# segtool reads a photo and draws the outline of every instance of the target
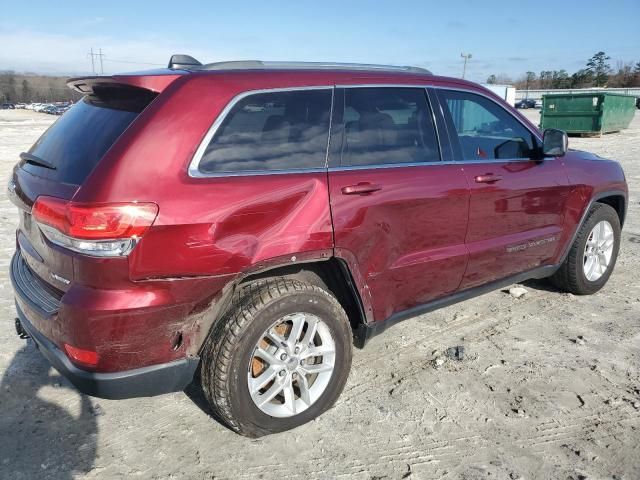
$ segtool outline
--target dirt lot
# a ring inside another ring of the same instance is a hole
[[[500,291],[399,324],[355,354],[353,369],[345,391],[335,407],[315,421],[292,432],[251,441],[226,430],[199,407],[202,401],[196,392],[171,394],[156,398],[110,401],[81,396],[50,367],[33,346],[18,338],[13,331],[14,307],[7,271],[14,244],[16,210],[3,195],[0,201],[0,303],[3,328],[0,333],[0,479],[46,478],[172,478],[176,479],[327,478],[383,479],[410,478],[518,479],[640,478],[640,117],[637,113],[631,129],[599,138],[571,139],[570,144],[623,162],[631,190],[629,210],[617,269],[605,289],[595,296],[580,297],[559,293],[543,282],[525,282],[526,295],[518,299]],[[26,150],[55,118],[27,111],[0,111],[0,173],[6,179],[20,151]],[[434,359],[455,344],[465,346],[465,359],[436,366]],[[537,121],[538,112],[530,109],[525,112]]]

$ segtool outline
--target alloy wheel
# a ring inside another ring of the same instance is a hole
[[[613,229],[611,225],[608,221],[604,220],[597,223],[591,231],[587,239],[584,252],[583,269],[586,278],[590,281],[594,282],[604,275],[608,268],[611,261],[615,241]]]
[[[247,379],[250,396],[257,407],[263,412],[274,417],[289,417],[300,414],[316,402],[327,388],[333,372],[335,363],[335,344],[328,326],[317,316],[306,313],[294,313],[281,318],[264,332],[254,348],[249,364]]]

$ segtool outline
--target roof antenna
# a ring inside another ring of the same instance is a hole
[[[175,54],[171,56],[168,66],[169,69],[177,69],[198,67],[203,65],[199,61],[192,57],[188,55],[180,54]]]

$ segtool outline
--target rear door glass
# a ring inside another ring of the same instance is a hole
[[[232,108],[223,120],[203,154],[199,164],[199,172],[206,173],[257,172],[325,168],[332,97],[332,89],[319,89],[317,90],[301,90],[281,91],[252,94],[238,101]]]
[[[36,175],[66,183],[81,185],[111,146],[155,96],[152,92],[140,89],[126,88],[101,89],[99,95],[87,95],[63,115],[42,135],[28,152],[53,165],[55,169],[47,168],[29,163],[22,162],[22,168]]]
[[[356,166],[413,163],[440,161],[440,154],[430,108],[423,88],[366,87],[366,88],[345,88],[344,127],[344,137],[342,155],[342,163],[346,166]]]

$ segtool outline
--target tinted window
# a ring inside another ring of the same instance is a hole
[[[439,92],[447,118],[457,133],[464,160],[500,159],[524,159],[533,157],[533,149],[536,144],[534,136],[518,121],[504,109],[492,101],[482,96],[464,92],[442,90]]]
[[[199,166],[200,171],[207,173],[224,172],[267,171],[313,168],[321,168],[325,167],[332,94],[330,89],[262,93],[251,95],[237,102],[225,118],[205,151]]]
[[[352,166],[439,161],[440,157],[431,113],[424,89],[414,88],[346,88],[345,95],[343,155],[343,164]]]
[[[50,169],[24,162],[21,167],[36,175],[57,180],[64,183],[81,184],[116,140],[154,97],[155,95],[150,92],[138,89],[100,89],[100,95],[86,96],[56,121],[40,138],[28,152],[54,165],[56,169]]]

